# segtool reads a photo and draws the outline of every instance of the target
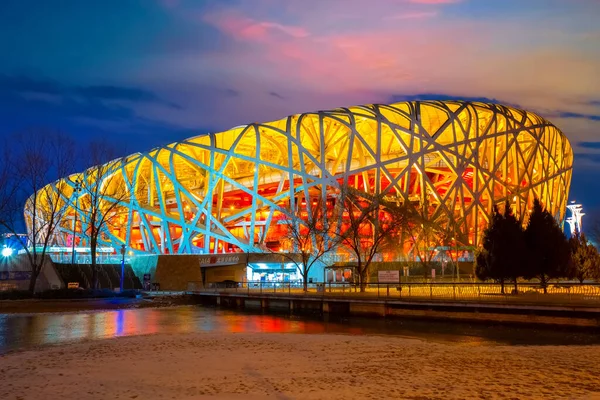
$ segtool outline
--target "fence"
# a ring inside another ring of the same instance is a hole
[[[407,283],[395,284],[371,283],[364,285],[362,292],[360,285],[348,283],[309,283],[306,293],[301,282],[235,282],[203,285],[199,282],[188,282],[188,291],[207,293],[244,293],[248,295],[281,295],[339,297],[351,297],[389,299],[440,300],[515,303],[528,303],[561,305],[588,305],[600,306],[600,284],[565,282],[547,284],[545,294],[544,289],[539,283],[518,283],[516,292],[513,284],[506,284],[502,294],[501,285],[492,283]]]

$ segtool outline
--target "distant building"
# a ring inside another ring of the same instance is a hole
[[[567,205],[568,210],[569,209],[571,216],[566,219],[566,221],[569,225],[571,237],[578,233],[582,232],[582,217],[586,214],[582,212],[582,204],[575,204],[575,201],[571,201],[571,204]]]

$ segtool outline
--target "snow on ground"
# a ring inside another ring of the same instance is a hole
[[[490,346],[446,344],[394,337],[373,336],[229,333],[194,333],[129,337],[42,348],[9,354],[0,358],[0,399],[341,399],[419,399],[513,398],[600,399],[600,346]]]

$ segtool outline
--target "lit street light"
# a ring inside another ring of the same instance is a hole
[[[126,247],[124,243],[121,248],[122,261],[121,262],[121,269],[120,286],[120,290],[121,294],[123,292],[124,282],[124,269],[125,259]]]
[[[2,252],[1,253],[3,257],[7,258],[12,256],[13,252],[12,248],[8,247],[5,246],[2,250]]]

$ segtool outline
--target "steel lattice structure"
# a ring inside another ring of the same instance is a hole
[[[568,139],[548,121],[532,113],[501,105],[455,101],[424,101],[360,106],[294,115],[273,122],[249,124],[218,133],[202,135],[143,153],[134,154],[112,165],[112,182],[125,188],[130,194],[115,216],[121,223],[107,228],[99,245],[118,248],[123,244],[136,251],[160,254],[243,251],[265,251],[267,247],[276,249],[282,233],[280,219],[286,218],[284,209],[320,193],[327,197],[345,182],[367,193],[386,193],[418,207],[427,204],[429,218],[446,227],[450,224],[472,244],[478,245],[494,205],[509,200],[524,223],[536,196],[561,222],[564,217],[571,177],[573,154]],[[72,237],[75,208],[70,207],[56,236],[56,245],[68,245]],[[86,244],[86,226],[77,226],[77,243]],[[82,174],[64,179],[71,189]],[[64,193],[66,201],[75,204],[73,190]]]

